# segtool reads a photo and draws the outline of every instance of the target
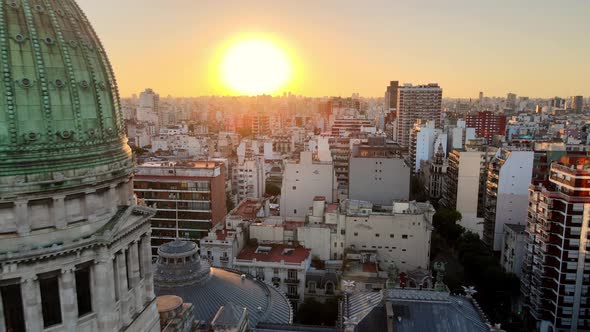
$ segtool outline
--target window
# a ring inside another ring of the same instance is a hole
[[[289,269],[288,272],[288,278],[292,280],[296,280],[297,278],[297,270],[295,270]]]
[[[394,234],[390,234],[390,238],[394,238]]]
[[[295,296],[299,295],[297,293],[297,286],[295,285],[288,285],[288,295]]]
[[[380,237],[380,235],[381,234],[377,233],[376,232],[375,237]]]
[[[297,209],[294,209],[294,214],[297,214]]]
[[[23,307],[21,289],[20,284],[13,284],[11,285],[7,285],[0,287],[0,295],[1,295],[4,314],[5,325],[6,331],[26,331]]]
[[[356,232],[355,231],[354,236],[358,236],[358,233]]]
[[[113,273],[114,283],[113,283],[115,290],[115,301],[118,301],[120,297],[119,290],[119,289],[118,270],[117,262],[116,258],[112,260],[113,269]]]
[[[296,190],[296,186],[294,186],[293,185],[292,190]]]
[[[54,274],[47,276],[39,276],[39,284],[41,296],[42,311],[43,321],[43,325],[45,328],[62,323],[61,304],[60,305],[59,289],[58,276]]]
[[[92,312],[91,290],[90,275],[90,266],[86,266],[86,267],[76,270],[75,274],[76,290],[77,301],[78,309],[78,316],[80,317]]]
[[[407,239],[408,237],[408,235],[402,235],[402,239]]]

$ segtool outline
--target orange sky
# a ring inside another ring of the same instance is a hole
[[[445,97],[476,97],[481,89],[488,95],[504,95],[510,91],[532,97],[583,95],[590,96],[590,86],[586,80],[590,75],[590,46],[587,35],[590,30],[590,1],[580,0],[496,0],[418,0],[414,1],[380,0],[361,1],[349,0],[258,0],[173,0],[78,0],[102,39],[115,68],[122,96],[128,96],[150,86],[162,95],[191,96],[228,93],[215,84],[214,64],[224,43],[244,34],[268,34],[281,41],[298,63],[297,80],[288,89],[294,93],[312,96],[347,95],[357,92],[364,96],[382,96],[389,80],[417,83],[438,82],[444,89]]]

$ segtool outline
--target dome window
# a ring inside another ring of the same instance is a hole
[[[25,78],[21,80],[21,85],[26,88],[27,88],[31,87],[32,83],[31,82],[28,78]]]
[[[15,9],[18,8],[18,2],[15,0],[13,0],[9,2],[9,6]]]
[[[61,88],[62,88],[66,85],[65,84],[62,80],[58,79],[54,81],[56,82],[55,83],[56,87]]]
[[[41,5],[37,5],[33,8],[38,12],[44,12],[44,7]]]
[[[80,86],[85,89],[86,89],[90,86],[89,85],[88,81],[84,80],[80,82]]]
[[[49,37],[46,37],[44,40],[45,43],[49,45],[53,45],[54,43],[54,42],[53,38]]]
[[[15,36],[15,40],[19,43],[23,43],[26,39],[22,34],[18,34]]]

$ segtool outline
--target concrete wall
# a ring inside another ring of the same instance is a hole
[[[370,249],[377,251],[381,266],[386,266],[393,261],[402,273],[419,268],[429,269],[429,263],[431,227],[430,222],[421,214],[373,215],[364,217],[346,216],[346,247],[354,246],[357,250]]]
[[[322,227],[299,227],[297,230],[297,239],[302,246],[311,250],[313,257],[317,256],[322,260],[329,260],[330,258],[331,232],[330,228]]]
[[[250,239],[257,239],[259,243],[264,242],[282,243],[284,240],[284,228],[281,226],[271,226],[260,224],[250,224]]]
[[[386,205],[391,205],[393,200],[408,200],[410,188],[410,174],[411,170],[404,160],[399,158],[351,158],[349,172],[349,199],[368,201],[375,204]]]
[[[286,163],[283,178],[281,194],[281,216],[286,217],[293,217],[304,218],[308,210],[312,205],[314,197],[319,196],[324,196],[327,202],[334,202],[335,177],[333,164],[329,162],[312,162],[311,152],[301,152],[301,159],[299,163]]]

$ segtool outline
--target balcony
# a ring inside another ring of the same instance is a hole
[[[299,284],[300,280],[296,278],[285,278],[284,281],[285,283],[290,284]]]
[[[272,277],[272,282],[275,283],[280,283],[281,279],[280,277]]]
[[[223,255],[221,258],[220,256],[220,261],[223,262],[227,263],[228,261],[229,263],[229,257],[227,256],[224,257]]]
[[[299,300],[299,294],[295,293],[287,293],[286,295],[288,299],[295,300]]]

